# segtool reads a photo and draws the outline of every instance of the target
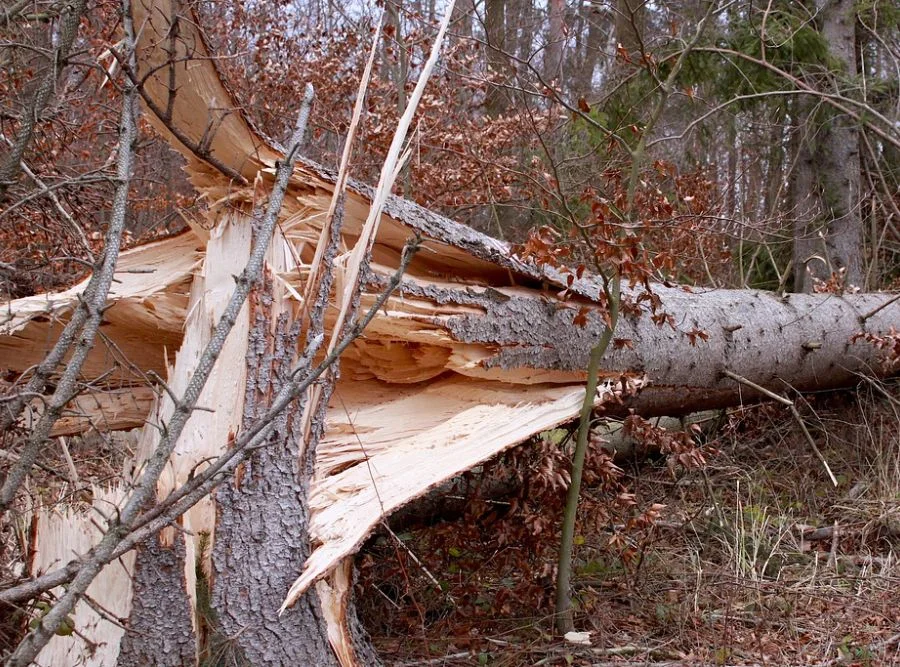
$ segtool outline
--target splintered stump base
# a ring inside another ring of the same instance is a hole
[[[225,453],[267,408],[308,340],[313,277],[327,265],[335,282],[320,321],[327,341],[353,306],[359,271],[359,317],[373,306],[398,268],[406,241],[422,239],[401,283],[341,357],[339,377],[326,374],[281,415],[269,439],[220,480],[218,488],[133,552],[107,565],[88,594],[118,618],[136,620],[125,629],[100,620],[85,601],[76,608],[77,637],[55,637],[39,658],[46,664],[137,664],[152,654],[159,664],[180,664],[202,654],[204,638],[223,637],[252,664],[372,664],[375,660],[352,613],[350,558],[381,520],[439,485],[536,434],[576,418],[583,400],[588,354],[605,327],[598,280],[587,274],[570,285],[565,274],[518,260],[507,245],[397,197],[388,197],[379,215],[373,190],[351,180],[341,211],[342,226],[322,231],[334,194],[335,174],[303,159],[293,169],[261,281],[238,318],[156,490],[162,501]],[[73,402],[53,434],[144,427],[131,471],[139,475],[174,407],[169,392],[180,396],[250,254],[256,209],[272,192],[281,151],[256,130],[223,82],[191,10],[169,0],[141,0],[133,7],[139,32],[138,67],[150,123],[187,159],[187,175],[210,209],[189,233],[122,252],[102,327],[104,343],[95,347],[82,371],[86,379],[103,378]],[[615,334],[618,344],[604,357],[597,403],[609,414],[675,415],[762,398],[746,381],[777,394],[853,386],[859,375],[881,368],[878,350],[853,334],[887,332],[900,321],[900,303],[889,294],[793,295],[652,285],[665,323],[657,326],[647,313],[620,318]],[[131,487],[128,477],[113,489],[94,491],[94,506],[35,511],[32,576],[39,577],[86,553]],[[0,323],[0,364],[12,378],[39,363],[77,304],[84,283],[65,291],[6,303]],[[316,244],[334,236],[335,256],[323,261]],[[350,249],[372,233],[369,261]],[[0,601],[23,601],[21,588],[4,592]],[[312,397],[322,398],[320,413],[304,414]],[[166,380],[167,388],[147,383],[150,370]],[[168,572],[165,588],[153,584],[153,574]],[[623,285],[624,299],[638,297]],[[568,301],[553,296],[566,288]]]

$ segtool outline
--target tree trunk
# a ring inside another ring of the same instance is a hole
[[[599,6],[589,5],[591,6],[579,6],[579,11],[583,17],[583,21],[586,25],[580,34],[582,40],[578,71],[573,73],[573,85],[575,94],[581,96],[588,96],[593,92],[594,82],[594,76],[603,49],[604,29],[603,31],[604,17]]]
[[[459,0],[454,4],[451,28],[457,37],[462,38],[470,38],[472,35],[472,26],[473,16],[475,12],[474,4],[474,0]]]
[[[487,62],[489,73],[495,83],[488,83],[485,99],[485,110],[489,116],[498,116],[506,110],[508,94],[506,90],[499,84],[505,81],[508,66],[506,53],[507,43],[506,8],[507,0],[485,0],[484,8],[484,25],[487,48]]]
[[[243,660],[252,665],[329,665],[338,664],[329,646],[326,626],[315,590],[310,590],[298,603],[280,615],[281,596],[273,593],[287,589],[309,554],[308,511],[307,495],[319,430],[305,441],[299,421],[304,405],[299,404],[281,415],[267,445],[258,449],[233,478],[221,486],[216,494],[216,522],[212,549],[211,607],[215,615],[215,630]],[[248,429],[268,408],[295,359],[299,331],[273,294],[271,279],[252,304],[250,342],[247,358],[247,378],[243,422]]]
[[[805,123],[792,185],[796,221],[794,258],[796,291],[811,291],[815,280],[828,281],[834,273],[840,275],[844,284],[863,288],[863,233],[860,206],[859,130],[856,122],[844,116],[812,117],[810,102],[800,104],[799,122]],[[855,23],[856,5],[850,0],[819,0],[823,36],[830,44],[830,53],[838,64],[837,79],[849,79],[856,75]]]
[[[552,81],[560,78],[562,74],[563,51],[566,43],[565,28],[565,13],[566,5],[565,0],[549,0],[548,6],[549,18],[549,27],[547,35],[547,45],[545,50],[544,71],[544,76],[547,81]]]

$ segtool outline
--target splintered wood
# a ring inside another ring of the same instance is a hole
[[[191,234],[184,235],[144,245],[121,253],[110,293],[110,307],[105,311],[101,332],[115,331],[115,346],[102,342],[97,345],[84,365],[83,372],[88,377],[98,377],[112,371],[113,381],[136,383],[144,379],[132,369],[152,370],[166,377],[166,354],[173,355],[180,344],[190,290],[191,277],[202,256],[203,244]],[[0,359],[3,367],[15,372],[22,372],[40,362],[53,345],[71,313],[79,305],[79,298],[87,283],[87,279],[67,290],[52,294],[41,294],[16,300],[3,306],[0,312]]]
[[[397,197],[386,197],[382,213],[372,210],[373,190],[351,181],[346,194],[332,297],[325,319],[327,341],[339,325],[358,274],[361,283],[360,314],[370,309],[400,265],[402,248],[415,236],[421,244],[400,285],[341,359],[341,376],[327,410],[326,431],[316,451],[314,479],[309,493],[311,553],[290,590],[278,591],[287,607],[317,581],[332,644],[344,665],[353,663],[345,620],[350,578],[347,560],[381,521],[430,489],[538,433],[577,417],[583,397],[587,357],[604,326],[599,283],[588,275],[570,285],[565,274],[519,261],[505,244]],[[249,254],[254,210],[271,190],[280,150],[258,132],[224,84],[193,16],[178,15],[180,4],[169,0],[135,2],[135,23],[140,26],[139,70],[147,77],[145,107],[155,128],[187,159],[187,174],[210,206],[206,219],[192,221],[190,232],[122,253],[102,329],[104,336],[83,369],[87,378],[103,377],[103,387],[76,400],[55,434],[145,426],[140,451],[149,456],[173,407],[167,391],[181,392]],[[877,363],[873,351],[858,345],[846,354],[861,312],[875,312],[865,323],[873,330],[885,329],[900,318],[900,306],[879,295],[778,297],[755,292],[694,291],[659,286],[654,288],[676,325],[660,328],[645,318],[623,318],[616,334],[632,344],[609,351],[596,404],[616,403],[623,397],[656,413],[722,405],[741,397],[741,389],[721,373],[725,367],[764,386],[781,388],[785,376],[797,389],[841,385]],[[310,277],[321,273],[319,245],[334,193],[335,173],[302,159],[293,173],[266,266],[278,312],[295,321],[310,310]],[[162,498],[226,450],[242,425],[249,323],[244,308],[157,490]],[[85,282],[63,292],[20,299],[4,305],[0,321],[0,366],[15,377],[41,360],[77,304]],[[31,574],[61,564],[60,532],[72,534],[70,548],[84,553],[97,534],[87,513],[71,510],[61,525],[53,512],[38,511],[37,553]],[[196,604],[196,572],[208,574],[209,540],[215,540],[215,503],[209,497],[181,519],[187,549],[183,572],[189,599]],[[120,636],[106,627],[84,634],[113,652]],[[369,230],[375,233],[367,266],[353,249]],[[702,346],[689,344],[684,333],[693,327],[709,333]],[[148,370],[168,379],[168,390],[146,387]],[[752,334],[734,323],[737,312],[756,318]],[[647,373],[656,383],[635,399]],[[589,311],[585,326],[573,324],[580,308]],[[84,664],[112,664],[101,659],[82,654]],[[127,615],[126,591],[114,614]],[[555,294],[566,287],[571,301],[560,301]],[[767,356],[756,344],[768,335]],[[126,571],[118,561],[104,570]]]
[[[60,665],[115,665],[119,650],[119,642],[126,631],[116,619],[127,618],[132,606],[132,578],[134,563],[134,553],[127,553],[102,571],[86,591],[92,604],[79,604],[70,618],[71,633],[53,637],[34,663],[40,667],[54,667]],[[34,556],[31,566],[34,573],[46,572],[61,566],[87,552],[101,537],[109,518],[113,517],[124,496],[124,487],[102,488],[96,486],[91,489],[92,503],[26,511],[26,523],[33,523],[34,543],[29,547]]]
[[[553,428],[577,415],[585,393],[581,386],[514,385],[451,375],[412,386],[398,387],[376,380],[344,382],[338,387],[328,413],[327,434],[318,447],[316,480],[311,493],[311,534],[320,544],[307,561],[306,568],[291,590],[284,605],[290,605],[317,579],[330,571],[339,560],[353,553],[376,525],[395,510],[444,481],[474,467],[494,455],[536,433]],[[609,399],[616,389],[608,383],[598,393],[597,404]]]

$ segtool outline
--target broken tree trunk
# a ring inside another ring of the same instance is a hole
[[[107,643],[124,664],[193,660],[212,636],[230,641],[228,648],[258,664],[370,664],[373,659],[352,619],[351,568],[347,560],[384,517],[445,481],[541,431],[574,419],[582,402],[588,354],[604,326],[597,283],[590,275],[574,282],[565,303],[553,295],[568,284],[564,274],[518,260],[508,246],[406,201],[388,198],[362,284],[361,313],[373,305],[400,264],[403,246],[414,235],[423,239],[399,287],[344,355],[319,444],[291,427],[298,407],[286,412],[266,446],[226,474],[219,490],[138,549],[128,604],[116,607],[118,616],[131,619],[132,635],[121,641],[104,630],[86,637]],[[103,328],[108,343],[93,352],[84,373],[105,380],[73,405],[66,433],[85,427],[124,428],[144,425],[147,438],[173,409],[161,389],[154,409],[109,411],[132,391],[135,405],[150,405],[143,376],[150,369],[168,378],[174,392],[185,382],[249,251],[253,205],[271,191],[280,151],[255,130],[220,78],[196,22],[178,3],[159,0],[135,7],[141,31],[140,72],[155,70],[142,85],[151,122],[188,159],[187,174],[210,204],[209,220],[183,235],[124,253]],[[671,322],[658,327],[648,316],[621,319],[615,336],[631,343],[607,354],[596,405],[611,414],[634,408],[646,416],[681,413],[758,398],[723,373],[729,371],[773,391],[805,391],[851,385],[858,374],[879,367],[876,349],[850,340],[856,331],[883,332],[900,320],[900,305],[888,295],[777,295],[755,291],[703,290],[655,285],[653,289]],[[269,403],[299,342],[291,324],[312,306],[302,298],[333,191],[334,173],[304,161],[295,168],[267,258],[264,284],[241,313],[206,389],[158,487],[160,499],[205,469]],[[5,306],[0,362],[11,374],[24,373],[40,357],[77,301],[78,286],[66,292],[15,301]],[[368,187],[352,182],[346,199],[338,253],[333,260],[336,286],[324,320],[328,334],[340,310],[349,252],[361,234],[374,196]],[[12,589],[0,593],[0,601],[22,600]],[[589,311],[584,326],[574,324],[581,307]],[[277,608],[286,597],[289,610],[279,617]]]

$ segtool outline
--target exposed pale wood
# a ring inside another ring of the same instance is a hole
[[[77,633],[69,636],[55,636],[39,655],[35,664],[41,667],[55,667],[59,665],[82,665],[86,667],[107,667],[116,663],[119,642],[125,631],[116,622],[108,619],[106,613],[117,619],[127,617],[131,608],[131,582],[134,560],[134,553],[124,556],[103,570],[87,590],[88,596],[100,606],[96,608],[84,601],[80,602],[71,618]],[[37,510],[34,516],[37,522],[32,569],[34,575],[55,568],[84,553],[95,543],[106,523],[105,517],[113,516],[124,494],[122,486],[109,489],[94,487],[92,505],[79,504]]]
[[[144,385],[107,391],[92,392],[79,396],[71,403],[62,417],[56,423],[51,432],[52,437],[80,434],[92,430],[103,432],[134,429],[143,425],[156,399],[156,391]],[[25,416],[24,425],[27,429],[42,411],[43,402],[35,400]]]
[[[304,572],[289,592],[286,604],[290,604],[317,579],[354,551],[384,516],[438,484],[541,431],[571,419],[576,414],[585,394],[583,386],[515,385],[470,379],[456,376],[403,390],[377,381],[343,383],[337,388],[329,415],[327,435],[320,446],[317,459],[318,475],[310,496],[312,514],[311,533],[321,544],[308,559]],[[597,404],[610,400],[618,386],[605,385],[598,394]],[[635,389],[643,383],[634,381]]]
[[[334,651],[339,663],[344,667],[355,664],[355,657],[352,650],[353,640],[346,628],[346,619],[348,615],[348,606],[352,588],[352,564],[349,560],[345,560],[334,570],[333,575],[326,580],[319,581],[316,587],[316,591],[320,599],[328,630],[329,643]]]
[[[146,115],[155,129],[196,163],[191,173],[199,179],[221,180],[221,175],[201,166],[192,152],[172,134],[169,125],[175,127],[196,145],[206,145],[211,156],[252,182],[261,166],[273,166],[280,155],[260,136],[219,75],[203,35],[188,5],[178,0],[137,0],[133,6],[134,20],[139,29],[138,51],[139,77],[145,80],[144,90],[160,110],[172,109],[168,124],[152,113]],[[176,89],[170,100],[168,63],[174,59]]]
[[[111,307],[106,311],[100,331],[114,342],[117,350],[101,344],[93,351],[84,365],[83,372],[87,377],[97,377],[115,367],[114,374],[106,379],[135,381],[135,376],[127,366],[117,364],[125,359],[145,370],[153,370],[165,376],[165,354],[173,352],[180,343],[188,299],[191,275],[198,263],[202,246],[191,232],[180,236],[144,245],[122,253],[110,292]],[[41,360],[52,345],[87,284],[87,280],[59,293],[37,295],[15,300],[0,307],[0,368],[21,373]]]
[[[202,409],[192,413],[167,467],[159,481],[157,494],[161,499],[179,487],[197,471],[199,466],[223,453],[240,426],[244,396],[245,370],[249,323],[246,305],[241,311],[198,402]],[[194,372],[196,364],[227,304],[234,288],[234,277],[241,272],[249,257],[252,231],[245,214],[239,211],[223,210],[215,217],[201,270],[194,276],[184,338],[175,358],[168,382],[169,387],[176,396],[182,395]],[[215,509],[211,498],[206,498],[185,514],[182,520],[187,536],[184,541],[184,581],[192,609],[196,610],[196,567],[198,562],[209,576],[209,552],[201,554],[201,540],[212,539],[215,523]],[[168,422],[175,410],[171,397],[166,392],[152,419],[142,433],[139,449],[139,460],[148,458],[158,445],[160,434],[158,426]],[[159,549],[175,549],[176,532],[172,527],[161,534]]]

